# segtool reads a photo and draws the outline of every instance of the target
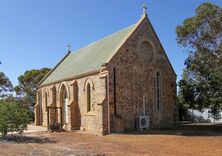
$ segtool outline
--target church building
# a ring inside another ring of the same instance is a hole
[[[138,130],[149,128],[166,128],[174,127],[178,120],[178,115],[176,101],[176,74],[150,22],[146,13],[146,7],[144,7],[144,12],[140,19],[134,24],[113,34],[108,36],[74,52],[69,51],[64,57],[47,75],[40,83],[37,92],[37,96],[35,108],[35,125],[48,126],[55,123],[60,124],[63,129],[68,131],[75,130],[80,130],[99,135],[105,135],[111,133],[120,133],[125,131]]]

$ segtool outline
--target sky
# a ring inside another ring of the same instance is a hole
[[[0,66],[0,71],[2,71],[7,75],[14,85],[18,84],[17,78],[27,70],[38,69],[45,67],[54,67],[62,58],[67,52],[67,46],[70,42],[73,51],[85,46],[90,43],[102,38],[128,26],[137,22],[142,14],[142,9],[141,7],[145,0],[59,0],[0,0],[0,60],[2,63]],[[195,15],[195,9],[206,0],[147,0],[148,10],[147,9],[148,16],[167,54],[175,71],[178,76],[178,80],[180,80],[184,65],[184,61],[188,55],[183,48],[178,46],[176,40],[176,34],[175,30],[177,26],[183,23],[184,19]],[[222,7],[222,0],[208,0],[209,1]]]

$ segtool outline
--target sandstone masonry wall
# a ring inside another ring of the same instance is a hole
[[[38,90],[42,95],[42,106],[41,110],[43,113],[43,119],[42,126],[48,126],[47,121],[47,111],[46,107],[62,107],[61,95],[63,86],[65,87],[68,93],[69,102],[68,103],[68,123],[65,128],[66,130],[80,129],[92,133],[100,135],[104,133],[103,130],[103,106],[105,102],[106,98],[106,89],[105,85],[106,81],[104,78],[100,78],[100,74],[97,74],[70,81],[66,81],[52,85],[43,87]],[[61,123],[61,114],[59,109],[50,109],[49,118],[49,123],[56,122]],[[92,110],[89,112],[87,112],[87,103],[86,87],[89,82],[92,92],[91,96],[92,106]],[[37,109],[36,119],[40,115]],[[35,106],[39,107],[39,103]],[[46,102],[46,94],[47,96],[47,103]]]
[[[145,19],[138,28],[126,42],[115,56],[111,60],[108,65],[110,76],[110,91],[111,107],[110,111],[111,125],[111,131],[116,132],[120,132],[135,129],[135,120],[136,116],[143,115],[143,101],[144,95],[147,99],[146,108],[146,113],[150,118],[150,124],[152,128],[169,127],[173,127],[177,121],[176,91],[176,76],[168,61],[158,40],[149,24],[149,20]],[[156,108],[156,76],[158,70],[161,75],[161,107],[159,111]],[[151,45],[149,49],[143,49],[142,43],[147,43],[147,45]],[[143,53],[149,51],[150,54],[147,55]],[[116,83],[116,90],[114,87],[114,83]],[[115,81],[114,78],[114,71],[115,73]]]

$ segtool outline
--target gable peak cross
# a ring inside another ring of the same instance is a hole
[[[67,45],[68,51],[71,51],[71,46],[72,48],[71,44],[69,44]]]
[[[147,8],[148,10],[147,3],[145,1],[143,5],[142,4],[143,11],[143,15],[146,15],[147,13]]]

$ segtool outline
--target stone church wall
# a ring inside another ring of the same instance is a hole
[[[148,21],[146,18],[142,23],[112,59],[108,65],[110,76],[110,84],[111,126],[111,131],[116,132],[120,132],[135,129],[135,122],[136,116],[143,115],[143,105],[144,95],[146,98],[146,113],[150,118],[150,125],[152,128],[169,127],[173,127],[177,120],[176,93],[176,76],[167,59],[151,27],[148,27]],[[156,108],[156,74],[158,70],[161,75],[161,103],[159,112]],[[146,50],[142,44],[146,42],[145,46],[150,46]],[[149,49],[150,54],[145,54],[143,53]],[[114,82],[116,86],[114,89]]]
[[[61,89],[63,85],[64,85],[68,92],[69,99],[68,106],[68,124],[64,129],[71,130],[78,129],[92,133],[100,135],[104,133],[103,130],[103,106],[105,102],[106,98],[106,91],[105,86],[106,81],[104,78],[100,78],[99,74],[95,74],[97,75],[93,75],[69,81],[66,81],[52,85],[40,88],[38,92],[42,92],[42,107],[41,111],[43,112],[43,120],[42,125],[47,127],[47,114],[45,97],[47,92],[47,107],[61,107],[61,103],[60,95],[62,91]],[[60,111],[51,109],[49,114],[49,123],[56,122],[61,123]],[[89,112],[87,112],[86,90],[86,86],[89,82],[92,92],[91,96],[92,104],[92,110]],[[39,103],[38,101],[36,107],[39,107]],[[39,113],[39,110],[35,112]],[[40,114],[36,114],[37,117]]]

